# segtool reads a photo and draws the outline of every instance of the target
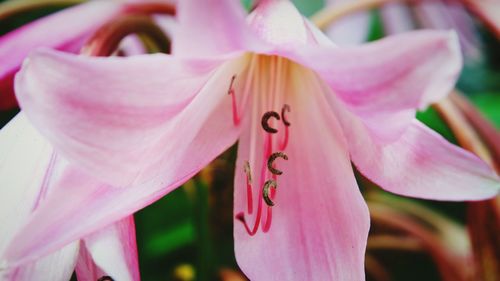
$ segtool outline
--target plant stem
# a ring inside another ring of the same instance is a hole
[[[468,122],[462,113],[449,98],[447,98],[433,105],[436,110],[450,127],[455,135],[460,146],[476,154],[491,166],[494,166],[492,156],[478,134]]]

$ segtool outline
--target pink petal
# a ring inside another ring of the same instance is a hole
[[[47,168],[51,167],[53,152],[50,146],[30,124],[24,114],[20,113],[0,131],[0,226],[0,263],[2,267],[5,258],[3,254],[5,249],[10,243],[16,232],[28,218],[30,214],[44,198],[49,190],[45,186],[47,175]],[[0,280],[19,281],[24,280],[28,281],[44,279],[49,280],[69,280],[73,271],[78,250],[78,243],[73,243],[58,251],[37,261],[3,271],[0,271]]]
[[[307,42],[308,36],[304,18],[290,1],[283,1],[265,0],[258,3],[252,13],[248,16],[247,20],[251,29],[250,31],[261,39],[271,44],[275,47],[288,48],[292,46],[303,44]],[[239,32],[250,32],[243,29]]]
[[[154,177],[172,176],[182,160],[196,152],[214,157],[222,151],[219,145],[198,144],[197,134],[207,130],[204,122],[216,110],[224,108],[215,116],[221,123],[211,123],[214,137],[224,132],[224,138],[218,138],[224,147],[236,139],[237,130],[232,123],[231,99],[227,95],[230,79],[242,65],[241,61],[219,68],[223,60],[197,61],[182,61],[166,55],[150,55],[125,58],[94,58],[80,57],[49,51],[38,51],[33,55],[17,77],[16,88],[20,104],[32,121],[54,145],[57,151],[92,174],[111,184],[120,186],[141,183]],[[190,142],[195,142],[196,149],[190,149]]]
[[[128,217],[84,238],[82,244],[80,255],[76,270],[77,274],[79,280],[96,280],[104,276],[109,276],[116,280],[140,280],[135,233],[135,228],[133,216]]]
[[[415,25],[413,22],[411,11],[407,4],[403,3],[389,3],[383,6],[380,10],[384,26],[384,30],[385,34],[391,35],[397,33],[406,32],[410,30],[415,29]]]
[[[341,46],[354,45],[359,44],[365,42],[368,38],[369,27],[370,21],[370,14],[367,12],[360,12],[345,17],[336,22],[329,27],[326,31],[327,35],[336,43]],[[327,0],[328,5],[338,5],[354,1],[352,0]]]
[[[242,222],[235,220],[234,230],[236,258],[240,267],[251,280],[364,280],[364,255],[369,226],[368,210],[356,184],[349,159],[345,140],[338,122],[326,104],[323,91],[315,81],[315,74],[297,67],[288,73],[296,73],[289,81],[284,102],[290,105],[291,110],[287,118],[291,124],[289,128],[290,135],[288,147],[283,150],[288,156],[288,161],[278,158],[276,167],[284,172],[277,178],[278,187],[276,192],[275,205],[272,209],[272,222],[267,233],[263,232],[267,214],[267,207],[263,209],[261,226],[253,237],[249,235]],[[260,116],[269,109],[279,110],[281,104],[276,104],[276,98],[266,95],[255,93],[252,105],[253,117],[245,120],[245,129],[239,143],[238,156],[235,183],[235,213],[245,212],[245,219],[252,228],[257,212],[258,201],[262,198],[259,194],[265,180],[271,179],[272,175],[267,172],[264,141],[269,135],[262,130]],[[244,161],[249,161],[252,170],[253,196],[253,212],[250,216],[247,211],[247,198],[246,175],[243,167]],[[278,134],[273,135],[274,141],[272,152],[281,151],[277,144],[283,133],[284,127],[277,122],[273,126],[279,129]]]
[[[49,137],[66,153],[67,143],[76,143],[79,148],[99,151],[91,153],[84,153],[72,159],[77,163],[88,162],[98,166],[86,170],[99,174],[97,168],[109,173],[123,165],[132,167],[141,166],[141,160],[151,165],[152,176],[143,182],[124,188],[117,188],[102,183],[84,172],[64,163],[64,159],[60,159],[64,171],[57,181],[52,181],[53,190],[16,235],[6,255],[12,265],[38,258],[54,251],[70,242],[81,238],[131,214],[155,201],[186,181],[223,151],[233,144],[239,134],[239,127],[233,124],[231,98],[227,93],[232,75],[239,74],[247,58],[230,61],[213,71],[213,63],[197,64],[183,64],[167,56],[138,56],[125,59],[102,59],[74,58],[47,52],[32,58],[30,65],[21,75],[20,81],[29,82],[25,87],[29,88],[32,82],[40,92],[34,91],[33,96],[41,95],[40,104],[23,109],[35,116],[35,122],[43,121],[41,128],[50,128]],[[53,72],[39,81],[34,72],[60,68],[67,76]],[[82,106],[75,108],[67,97],[77,98]],[[137,74],[118,75],[136,67]],[[150,150],[130,156],[138,148]],[[84,82],[74,78],[80,75],[87,78]],[[165,105],[171,105],[175,110],[163,110]],[[51,116],[50,110],[58,110],[57,116]],[[184,104],[178,105],[178,97],[183,97],[181,102],[188,101]],[[94,63],[103,71],[92,69]],[[115,163],[104,159],[116,157]],[[64,139],[66,143],[60,144],[56,139]],[[79,138],[71,139],[67,137],[75,134]],[[123,173],[122,177],[130,177],[128,173]],[[54,87],[49,89],[44,83]],[[62,90],[56,86],[63,84]],[[65,120],[62,125],[58,120]],[[81,84],[86,81],[94,82]],[[50,104],[50,108],[43,108]]]
[[[443,3],[435,1],[430,2],[426,1],[414,6],[415,15],[420,24],[423,28],[429,28],[445,30],[453,29],[457,32],[464,54],[471,58],[478,58],[480,55],[479,47],[480,43],[477,37],[473,20],[465,10],[461,3],[456,2],[448,3]]]
[[[46,177],[46,171],[52,161],[53,151],[51,147],[30,124],[24,114],[20,113],[0,131],[0,226],[0,253],[2,253],[9,244],[11,238],[44,196],[46,191],[41,187]]]
[[[113,1],[93,1],[73,7],[35,21],[0,37],[0,60],[2,63],[0,66],[0,83],[4,85],[6,79],[18,70],[23,60],[27,57],[30,52],[39,47],[48,47],[56,49],[72,51],[78,51],[87,38],[100,26],[118,13],[121,5]],[[0,88],[2,96],[10,93],[6,90]],[[93,20],[88,20],[90,15]]]
[[[75,242],[66,246],[60,250],[50,255],[33,262],[23,265],[17,268],[0,273],[0,279],[6,281],[27,281],[40,280],[63,281],[70,280],[75,267],[78,251],[78,243]]]
[[[177,5],[177,16],[179,24],[175,31],[175,39],[173,43],[173,54],[179,56],[194,57],[219,55],[241,50],[247,47],[249,32],[247,32],[248,27],[245,21],[245,13],[239,1],[229,0],[207,0],[203,1],[189,0],[182,0]]]
[[[349,148],[352,160],[361,173],[381,187],[389,191],[402,195],[427,199],[460,201],[469,200],[480,200],[492,197],[499,193],[500,186],[499,178],[489,166],[474,155],[448,142],[441,136],[414,120],[398,141],[387,145],[380,144],[370,136],[360,119],[347,111],[340,102],[330,95],[330,103],[340,119],[350,146]]]
[[[420,31],[393,36],[364,46],[345,48],[322,47],[316,48],[305,48],[297,50],[287,56],[314,70],[326,81],[336,94],[342,98],[351,111],[362,118],[364,123],[381,142],[389,142],[397,139],[412,120],[417,108],[423,108],[447,95],[453,87],[461,65],[461,58],[455,34],[429,31]]]

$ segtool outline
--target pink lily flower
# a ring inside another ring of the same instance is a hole
[[[453,33],[423,32],[404,34],[359,47],[337,48],[301,15],[290,2],[279,0],[260,1],[248,18],[235,0],[184,0],[178,4],[178,24],[174,42],[174,55],[149,55],[126,58],[92,58],[45,50],[36,51],[29,58],[16,78],[16,92],[24,113],[68,164],[58,180],[50,183],[52,190],[14,235],[3,255],[11,267],[45,256],[72,242],[125,217],[163,196],[190,178],[239,139],[235,184],[235,253],[240,266],[251,280],[364,280],[364,255],[369,226],[369,214],[354,177],[350,161],[367,177],[384,188],[397,194],[439,200],[481,200],[496,195],[500,187],[498,176],[475,156],[449,143],[414,119],[416,110],[444,97],[453,86],[462,60]]]
[[[2,227],[0,231],[0,252],[3,252],[16,232],[23,224],[38,208],[52,191],[50,182],[56,180],[63,164],[61,161],[56,162],[56,156],[51,146],[31,125],[22,112],[4,128],[0,132],[0,152],[1,157],[0,182],[0,202],[0,220]],[[96,280],[108,276],[113,276],[118,280],[139,280],[139,275],[133,216],[129,216],[107,227],[86,236],[79,241],[74,241],[51,254],[35,261],[16,267],[0,271],[0,279],[7,281],[39,280],[64,281],[69,280],[75,270],[78,280]]]
[[[20,28],[0,37],[0,85],[0,109],[8,109],[16,106],[17,102],[15,99],[13,85],[14,77],[21,66],[22,62],[28,55],[32,51],[40,47],[46,47],[72,53],[79,53],[82,47],[97,30],[104,24],[117,16],[129,13],[145,13],[137,8],[146,4],[160,2],[155,0],[141,1],[125,1],[100,0],[98,1],[91,1],[69,8],[32,22]],[[129,42],[128,46],[135,46],[138,45]],[[173,1],[162,1],[165,3],[170,3]],[[91,16],[92,20],[88,20]]]
[[[477,16],[499,37],[500,30],[500,2],[493,0],[469,0],[455,1],[435,0],[419,1],[408,3],[408,1],[388,1],[380,0],[380,10],[386,34],[395,34],[419,28],[446,30],[454,29],[458,34],[463,52],[468,59],[477,59],[480,55],[480,42],[476,34],[477,32],[471,12]],[[362,43],[367,40],[369,30],[370,16],[369,12],[363,11],[345,17],[329,27],[326,33],[335,41],[342,45],[354,45]],[[363,2],[363,0],[329,0],[326,4],[335,5],[358,2]]]

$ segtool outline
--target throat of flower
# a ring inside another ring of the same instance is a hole
[[[278,130],[269,126],[268,122],[270,117],[283,121],[285,130],[285,140],[279,145],[284,151],[288,142],[288,128],[290,124],[287,120],[284,114],[287,110],[282,110],[281,118],[277,112],[266,112],[263,116],[261,122],[263,129],[267,134],[264,144],[263,154],[263,160],[260,166],[261,167],[258,187],[259,187],[257,202],[257,209],[253,226],[250,226],[245,217],[244,211],[236,214],[236,219],[242,222],[248,234],[252,236],[256,234],[260,224],[262,227],[262,233],[268,232],[271,226],[272,218],[272,207],[275,206],[274,200],[276,196],[278,185],[278,177],[284,172],[277,168],[275,162],[279,158],[288,161],[288,157],[283,151],[272,152],[273,135],[279,132]],[[252,172],[249,161],[245,161],[243,167],[246,179],[246,189],[247,209],[248,215],[252,215],[254,206]],[[287,108],[290,112],[290,107],[286,104],[283,108]],[[264,209],[266,214],[264,217]]]
[[[242,223],[250,236],[255,236],[260,226],[263,233],[269,232],[273,216],[273,209],[280,205],[276,201],[281,178],[285,172],[278,168],[278,164],[288,160],[286,149],[289,143],[292,108],[286,102],[290,96],[289,89],[291,72],[295,64],[285,59],[276,56],[252,55],[249,66],[241,73],[233,75],[228,82],[229,86],[227,94],[231,97],[233,124],[239,126],[244,116],[247,117],[245,124],[251,139],[249,150],[250,158],[243,162],[243,169],[237,172],[243,172],[244,178],[244,190],[246,210],[238,213],[235,218]],[[259,167],[254,172],[251,167]],[[247,99],[252,101],[247,103]]]

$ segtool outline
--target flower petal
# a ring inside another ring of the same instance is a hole
[[[27,57],[30,52],[39,47],[46,47],[73,52],[77,52],[81,47],[85,41],[97,28],[117,14],[121,5],[113,1],[93,1],[72,7],[35,21],[13,31],[1,37],[0,38],[0,60],[2,63],[0,66],[0,79],[2,100],[11,93],[11,88],[2,88],[7,85],[21,65],[22,61]],[[88,20],[90,15],[92,16],[92,20]]]
[[[167,72],[170,66],[179,63],[169,59],[163,64],[164,56],[153,56],[144,62],[139,70],[147,70],[146,64],[152,70],[166,68],[165,75],[158,75],[157,71],[144,73],[129,83],[110,83],[118,80],[80,85],[82,91],[73,95],[92,101],[93,106],[79,116],[75,111],[59,108],[58,119],[63,119],[86,131],[76,130],[85,141],[99,140],[94,145],[106,156],[100,156],[95,153],[82,153],[82,157],[97,157],[92,159],[99,168],[109,171],[120,166],[119,160],[111,164],[103,158],[121,157],[137,146],[150,146],[155,151],[127,160],[130,166],[140,165],[142,157],[153,165],[156,170],[148,180],[121,189],[104,184],[87,173],[64,163],[64,159],[58,159],[65,172],[56,181],[52,181],[53,191],[17,234],[6,255],[10,263],[15,264],[38,258],[54,251],[70,242],[83,237],[129,215],[160,198],[189,179],[218,155],[236,141],[240,129],[233,124],[231,98],[227,93],[232,75],[238,74],[242,67],[246,65],[246,57],[228,62],[221,66],[203,83],[191,77],[182,77],[189,67],[175,68],[179,73],[172,70],[169,78],[180,77],[178,81],[168,79]],[[92,123],[102,124],[115,118],[114,113],[105,114],[91,110],[107,108],[100,104],[100,98],[111,106],[116,103],[118,109],[127,105],[133,115],[122,109],[119,123],[134,129],[128,133],[109,125],[104,132]],[[165,117],[160,116],[149,123],[140,123],[149,120],[140,116],[149,114],[155,117],[155,105],[160,107],[170,101],[175,105],[179,95],[187,98],[188,102]],[[44,92],[44,87],[37,83],[46,99],[40,106],[42,113],[33,118],[37,120],[45,119],[44,114],[51,114],[43,108],[44,104],[56,104],[50,95],[57,92]],[[76,68],[63,67],[69,76],[53,81],[48,77],[43,81],[53,83],[71,80],[73,75],[79,75]],[[152,137],[148,129],[158,121],[158,142],[148,141],[143,137]],[[112,59],[117,68],[124,70],[137,65],[120,64]],[[59,121],[52,119],[42,125],[52,129]],[[78,88],[76,82],[68,84],[69,96]],[[120,137],[132,139],[135,143],[127,148]],[[64,131],[55,131],[58,137],[71,142]],[[131,76],[119,77],[109,79],[131,80]],[[141,97],[148,94],[155,98],[150,101]],[[92,132],[112,133],[107,137]],[[121,146],[124,150],[118,153],[115,148]],[[74,158],[76,163],[82,163],[81,158]],[[79,64],[83,70],[91,66]],[[99,72],[92,79],[98,82]],[[119,88],[105,88],[112,84]],[[85,148],[86,142],[80,142],[81,147]],[[87,90],[98,97],[89,96]],[[198,86],[202,89],[189,91]],[[62,127],[71,131],[71,126]],[[178,89],[173,93],[167,89]],[[40,109],[32,107],[34,113]],[[98,90],[91,90],[93,85]],[[102,66],[108,63],[97,63]]]
[[[361,120],[346,110],[341,103],[330,96],[330,103],[340,119],[350,146],[350,151],[352,160],[361,173],[381,187],[387,190],[401,195],[427,199],[460,201],[469,200],[481,200],[497,195],[500,188],[500,182],[498,177],[490,167],[476,156],[448,142],[441,136],[414,120],[398,141],[387,145],[382,145],[372,138],[364,126]]]
[[[426,1],[414,6],[414,13],[420,24],[424,28],[429,28],[445,30],[454,30],[458,35],[461,44],[462,50],[467,57],[472,59],[476,59],[481,55],[479,50],[480,42],[475,29],[473,20],[459,1],[449,2],[449,3],[434,1],[430,2]]]
[[[252,237],[240,221],[235,221],[234,229],[236,258],[240,267],[251,280],[364,280],[364,256],[369,226],[368,210],[357,186],[348,156],[345,139],[338,123],[324,99],[324,92],[310,79],[316,75],[296,65],[295,74],[288,80],[285,101],[292,108],[286,118],[291,122],[288,148],[283,149],[289,160],[276,159],[277,167],[284,172],[277,179],[275,205],[272,209],[272,223],[267,234],[260,230]],[[235,185],[235,213],[245,212],[246,220],[252,228],[255,219],[257,202],[263,198],[259,194],[265,180],[271,179],[272,175],[267,170],[264,141],[268,136],[261,127],[260,117],[267,110],[281,108],[269,95],[261,94],[259,98],[255,98],[252,104],[255,115],[245,121],[245,129],[239,143]],[[244,161],[249,161],[252,172],[253,194],[253,213],[249,217],[247,211],[247,189],[244,168]],[[285,127],[275,122],[274,127],[279,129],[278,134],[273,135],[274,141],[272,152],[281,151],[278,145],[278,141]],[[262,216],[261,230],[265,227],[267,212],[265,207]],[[270,107],[259,107],[265,103]]]
[[[1,226],[0,231],[0,261],[4,260],[3,252],[10,242],[16,232],[26,220],[30,214],[40,203],[47,194],[48,190],[45,184],[47,176],[47,169],[50,169],[53,158],[53,151],[48,143],[30,124],[24,114],[20,113],[0,131],[0,222]],[[78,250],[78,243],[73,243],[52,254],[34,262],[0,272],[0,279],[5,281],[38,280],[43,277],[49,280],[69,280],[73,271]]]
[[[369,27],[370,21],[370,16],[369,12],[359,12],[345,17],[336,22],[332,25],[326,30],[326,34],[336,43],[341,46],[354,45],[359,44],[365,42],[368,38]],[[348,3],[354,0],[329,0],[325,1],[330,5],[336,5]]]
[[[16,88],[20,104],[35,125],[54,145],[56,150],[97,177],[116,186],[120,186],[141,183],[155,176],[163,176],[157,169],[167,170],[166,175],[172,175],[183,156],[197,151],[188,151],[191,142],[203,128],[204,122],[219,105],[225,108],[214,118],[221,119],[220,124],[214,123],[213,136],[223,140],[236,139],[237,129],[232,125],[231,104],[227,92],[231,78],[245,63],[241,60],[218,69],[224,60],[198,61],[182,61],[166,55],[149,55],[126,58],[94,58],[80,57],[49,51],[37,51],[16,78]],[[219,146],[206,144],[198,147],[200,153],[214,156],[221,152]],[[216,133],[224,132],[224,137]]]
[[[133,216],[128,217],[84,238],[79,261],[76,269],[77,275],[79,280],[96,280],[104,276],[109,276],[116,280],[140,280],[138,265],[137,249]]]
[[[182,0],[177,5],[177,16],[179,23],[175,31],[173,46],[173,54],[177,56],[194,57],[214,56],[247,49],[249,43],[250,33],[245,20],[245,13],[239,1],[227,0],[207,0],[203,1],[189,0]]]
[[[45,180],[46,176],[46,171],[52,160],[53,150],[49,144],[31,125],[23,113],[20,113],[0,131],[0,226],[0,253],[2,253],[8,245],[15,232],[22,224],[29,215],[36,207],[39,202],[46,194],[42,184]]]
[[[25,281],[40,280],[63,281],[70,280],[74,270],[77,258],[78,250],[78,243],[75,242],[68,245],[54,253],[38,260],[7,271],[6,273],[0,273],[0,279],[6,281]]]
[[[388,3],[382,7],[380,10],[383,22],[384,32],[389,35],[405,32],[415,29],[416,27],[412,19],[412,12],[407,4],[403,3],[393,2],[395,3]]]
[[[388,142],[393,141],[400,137],[413,118],[417,108],[423,108],[447,95],[453,87],[461,65],[461,58],[455,34],[429,31],[420,31],[390,37],[373,43],[357,47],[341,48],[324,47],[320,48],[303,48],[287,55],[290,58],[316,71],[342,99],[353,113],[361,117],[373,135],[382,142]]]

